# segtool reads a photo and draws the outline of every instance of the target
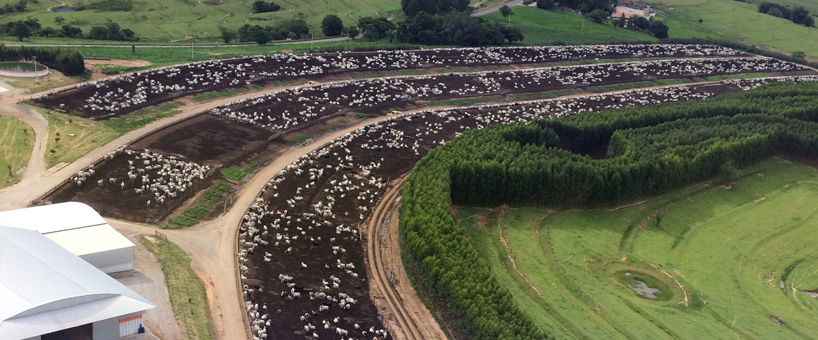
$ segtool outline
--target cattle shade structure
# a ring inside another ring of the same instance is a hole
[[[145,311],[156,306],[87,262],[78,257],[37,231],[0,226],[0,305],[0,339],[39,339],[46,334],[56,338],[79,333],[85,338],[102,339],[113,339],[139,332],[141,325],[141,318]]]
[[[20,228],[39,232],[49,239],[106,273],[111,273],[125,271],[133,269],[134,253],[134,244],[115,230],[92,208],[86,204],[75,202],[57,204],[0,212],[0,226]]]

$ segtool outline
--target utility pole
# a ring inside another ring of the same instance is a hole
[[[35,83],[38,84],[39,84],[39,77],[37,73],[37,64],[36,60],[37,58],[35,54],[34,56],[32,56],[34,64],[35,78]]]

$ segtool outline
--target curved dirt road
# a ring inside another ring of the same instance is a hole
[[[389,314],[396,319],[398,326],[398,331],[403,332],[403,339],[416,340],[421,340],[423,338],[417,325],[411,317],[399,298],[394,288],[391,284],[386,271],[383,267],[382,256],[380,250],[382,242],[378,236],[381,229],[381,224],[384,222],[385,212],[391,204],[399,196],[400,188],[403,183],[404,179],[403,177],[391,184],[390,188],[381,200],[375,212],[366,224],[367,228],[366,232],[367,238],[366,242],[367,246],[367,260],[369,269],[370,279],[374,278],[378,289],[381,292],[388,307]],[[393,336],[396,330],[392,328]],[[371,290],[375,290],[375,287],[370,287]],[[383,321],[388,322],[388,317]]]
[[[369,269],[372,296],[379,308],[384,308],[387,312],[384,320],[396,339],[446,339],[446,336],[411,286],[400,259],[400,249],[398,239],[398,208],[404,181],[406,177],[402,177],[392,182],[366,223],[367,261]],[[381,306],[384,301],[387,306]]]
[[[33,149],[21,178],[21,182],[35,177],[45,171],[45,150],[48,137],[48,121],[40,114],[36,111],[30,108],[14,104],[13,102],[3,101],[0,104],[0,115],[21,119],[31,126],[35,134],[35,139]]]
[[[392,118],[392,116],[382,116],[360,122],[347,128],[324,135],[314,142],[305,146],[288,150],[258,172],[238,192],[230,209],[223,215],[212,221],[202,223],[189,229],[163,231],[170,239],[186,251],[206,287],[215,337],[221,339],[242,339],[248,337],[248,323],[245,318],[236,268],[237,247],[237,233],[242,217],[269,179],[303,155],[319,148],[335,139],[364,125],[372,124]],[[239,96],[186,106],[181,114],[152,123],[145,127],[131,132],[87,154],[52,174],[41,171],[13,186],[0,190],[0,210],[24,207],[78,170],[95,161],[111,151],[143,134],[153,131],[207,109],[239,99],[258,95],[260,92],[249,92]],[[153,234],[154,228],[112,219],[110,225],[124,232],[134,234]],[[436,338],[410,325],[407,338],[418,339]],[[395,312],[403,316],[405,324],[413,323],[417,325],[414,314],[397,308]],[[405,114],[448,107],[427,107],[403,112]],[[397,293],[391,291],[393,305],[402,307]],[[264,89],[268,92],[305,85],[296,85]],[[565,97],[575,97],[591,95],[602,95],[606,93],[584,93]],[[388,206],[395,200],[384,199],[381,204]],[[685,85],[695,85],[713,82],[691,83]],[[656,89],[675,85],[651,87]],[[373,270],[371,275],[376,275],[380,271]],[[539,101],[532,100],[519,103]]]

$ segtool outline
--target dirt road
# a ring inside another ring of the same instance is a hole
[[[174,116],[153,122],[139,129],[130,132],[82,156],[73,162],[60,168],[44,169],[45,146],[47,141],[47,122],[43,116],[34,110],[17,104],[12,101],[23,100],[31,96],[22,97],[18,96],[10,99],[0,99],[0,112],[12,114],[22,117],[26,117],[27,121],[37,122],[40,127],[45,126],[44,134],[36,133],[35,146],[42,145],[39,150],[36,146],[31,158],[43,164],[40,168],[35,167],[19,182],[12,186],[0,189],[0,211],[25,207],[62,182],[73,174],[99,159],[109,152],[131,142],[141,136],[150,133],[199,113],[230,102],[259,95],[261,91],[251,91],[232,97],[199,103],[193,102],[181,107],[182,113]],[[269,87],[264,89],[265,92],[271,92],[303,86],[303,83],[293,85]]]
[[[374,212],[365,224],[366,228],[367,262],[369,269],[371,296],[380,309],[386,311],[384,321],[396,339],[446,339],[445,335],[426,307],[420,300],[411,285],[401,262],[398,236],[398,215],[400,192],[403,186],[405,176],[394,181],[378,204]]]
[[[33,148],[25,169],[22,175],[21,180],[25,181],[34,178],[45,171],[45,150],[48,137],[48,121],[40,114],[36,111],[30,108],[14,104],[13,102],[0,101],[0,115],[7,116],[23,120],[30,125],[35,134],[35,140]]]
[[[252,177],[236,195],[233,206],[223,215],[212,221],[202,223],[189,229],[163,231],[188,254],[194,267],[201,276],[206,287],[215,337],[219,339],[244,339],[249,337],[245,311],[242,307],[236,264],[238,227],[248,207],[270,179],[301,156],[319,148],[335,139],[364,125],[376,123],[391,118],[391,116],[380,116],[328,134],[305,146],[288,150]],[[0,190],[0,210],[4,210],[24,207],[80,169],[100,158],[104,155],[144,134],[151,132],[207,109],[239,99],[258,95],[258,92],[250,92],[234,97],[187,105],[179,115],[152,123],[145,127],[131,132],[83,156],[71,164],[58,169],[32,171],[29,176],[16,185]],[[397,243],[397,225],[389,228],[394,235],[390,237],[392,246],[388,247],[389,255],[370,259],[371,264],[381,263],[380,270],[372,270],[372,276],[385,273],[384,268],[396,274],[397,289],[386,289],[385,293],[391,301],[390,305],[403,321],[399,323],[408,339],[424,339],[445,338],[429,314],[423,315],[424,308],[412,291],[401,265]],[[111,225],[127,235],[152,234],[155,229],[122,221],[111,220]],[[31,112],[11,107],[13,111],[26,115],[33,115],[32,120],[43,119],[36,123],[42,126],[44,118],[35,111]],[[445,107],[428,107],[402,112],[406,114]],[[275,91],[304,85],[294,85],[265,89],[265,91]],[[43,159],[43,150],[31,156]],[[394,201],[387,198],[382,201],[387,207]],[[387,283],[381,282],[380,287],[393,287]],[[44,143],[47,137],[40,138],[38,132],[37,139]],[[373,256],[381,254],[380,250],[371,252]],[[602,94],[579,94],[572,97]],[[392,218],[396,218],[398,213],[392,213]],[[372,221],[384,221],[381,217]],[[378,240],[377,235],[369,241]],[[379,206],[379,210],[388,210]],[[688,83],[694,85],[701,83]]]
[[[164,274],[161,270],[161,266],[156,257],[145,248],[140,241],[140,236],[153,234],[151,228],[135,225],[140,228],[130,228],[114,227],[135,244],[134,270],[112,274],[111,276],[150,301],[154,303],[157,307],[146,312],[144,319],[144,325],[153,335],[160,339],[169,340],[184,339],[176,321],[175,315],[170,302]],[[119,225],[119,221],[108,219],[111,225]]]
[[[163,230],[169,240],[180,246],[191,259],[192,267],[201,274],[207,293],[214,333],[217,339],[248,339],[249,322],[244,319],[246,314],[243,308],[237,276],[236,260],[237,256],[237,231],[243,216],[258,194],[277,173],[303,155],[320,148],[326,144],[362,126],[391,118],[391,116],[383,116],[377,118],[361,122],[353,126],[322,136],[314,142],[305,146],[288,150],[253,176],[237,193],[232,207],[223,215],[214,220],[201,223],[191,228],[175,230]],[[154,228],[117,220],[111,220],[110,225],[124,233],[153,233]]]
[[[477,17],[496,12],[497,13],[502,6],[506,6],[511,7],[523,5],[523,0],[510,0],[510,1],[487,8],[473,12],[471,16]]]

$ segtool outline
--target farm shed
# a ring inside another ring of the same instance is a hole
[[[72,338],[95,339],[113,339],[139,332],[142,326],[141,319],[145,311],[157,307],[112,278],[36,231],[9,227],[0,227],[0,317],[0,339],[57,339]]]
[[[0,226],[20,228],[39,232],[49,239],[106,273],[111,273],[129,270],[133,269],[134,253],[134,244],[115,230],[92,208],[86,204],[75,202],[57,204],[0,212]]]

